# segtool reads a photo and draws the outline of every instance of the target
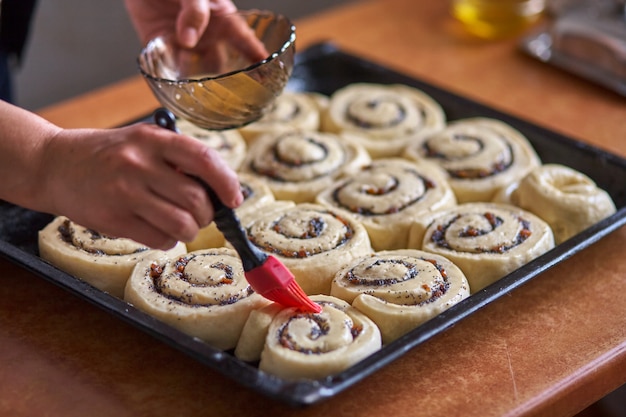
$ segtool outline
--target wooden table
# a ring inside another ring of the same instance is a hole
[[[2,285],[0,289],[0,415],[23,416],[311,416],[322,415],[347,416],[504,416],[525,415],[570,416],[626,382],[626,253],[626,228],[622,228],[459,323],[331,400],[297,411],[247,390],[149,336],[21,268],[0,259]],[[297,22],[299,49],[321,40],[332,40],[341,48],[567,135],[626,157],[626,101],[620,96],[524,56],[516,48],[516,39],[485,43],[465,36],[447,14],[445,2],[420,2],[413,0],[359,1]],[[149,113],[158,105],[141,79],[136,77],[41,110],[43,116],[64,127],[108,127],[122,124]]]

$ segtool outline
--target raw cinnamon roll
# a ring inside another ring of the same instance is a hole
[[[336,178],[354,172],[370,161],[369,155],[359,144],[347,137],[328,133],[312,132],[296,130],[266,134],[257,138],[250,148],[241,170],[258,176],[266,182],[277,199],[299,202],[312,202],[318,193],[329,186]]]
[[[468,202],[490,201],[499,189],[519,180],[534,168],[540,165],[539,158],[525,136],[504,122],[486,118],[472,118],[452,122],[444,130],[424,138],[409,145],[405,150],[403,156],[412,160],[426,159],[437,163],[448,172],[448,181],[455,193],[459,203]]]
[[[271,322],[259,365],[259,369],[285,379],[320,379],[343,371],[380,349],[381,345],[381,337],[378,328],[368,317],[346,302],[335,297],[316,295],[310,298],[323,307],[320,313],[303,313],[294,308],[285,309],[278,313]]]
[[[456,205],[455,196],[445,179],[445,175],[439,167],[426,161],[410,161],[398,158],[377,159],[356,174],[338,181],[317,196],[317,202],[328,207],[339,208],[351,212],[367,229],[374,250],[398,249],[407,247],[411,225],[418,219],[425,222],[440,210]]]
[[[38,233],[39,256],[60,269],[86,282],[103,291],[120,298],[123,297],[125,285],[133,269],[138,262],[145,259],[155,259],[168,254],[174,256],[186,252],[186,246],[180,242],[173,248],[166,252],[149,248],[130,239],[109,237],[75,223],[63,216],[58,216]]]
[[[480,290],[554,247],[554,236],[548,224],[535,215],[520,208],[504,204],[488,203],[465,203],[442,212],[428,227],[424,235],[422,249],[448,258],[463,271],[469,282],[472,293]]]
[[[395,251],[382,251],[353,261],[338,272],[332,282],[331,295],[347,301],[371,318],[379,327],[384,345],[391,342],[469,296],[470,290],[466,277],[458,267],[442,256],[418,250],[397,250]]]
[[[181,134],[193,137],[203,142],[208,146],[216,150],[233,170],[238,170],[245,157],[247,146],[245,140],[237,130],[229,130],[217,131],[205,129],[195,125],[188,121],[183,119],[177,119],[177,126]]]
[[[265,182],[255,176],[240,172],[239,177],[240,186],[244,201],[235,211],[238,217],[243,220],[248,216],[255,216],[262,208],[275,201],[273,194]],[[187,243],[187,251],[193,251],[208,248],[224,247],[225,243],[225,239],[223,235],[217,228],[214,222],[201,229],[196,237],[193,241]]]
[[[199,338],[219,349],[227,350],[235,347],[250,312],[270,303],[252,290],[245,278],[240,258],[234,250],[226,248],[216,248],[192,252],[176,257],[161,258],[157,260],[140,262],[133,271],[125,289],[124,299],[137,308],[191,336]]]
[[[235,356],[239,359],[248,362],[259,362],[262,353],[270,324],[276,315],[285,308],[281,305],[277,303],[272,303],[261,308],[251,311],[249,316],[244,326],[236,347],[234,351]]]
[[[547,164],[535,169],[522,179],[516,189],[511,192],[511,202],[539,216],[549,224],[555,236],[555,240],[558,244],[581,232],[588,227],[613,214],[616,210],[614,203],[606,191],[600,189],[592,179],[580,172],[566,166],[554,164]]]
[[[276,100],[268,112],[262,118],[255,122],[245,126],[239,129],[240,133],[248,143],[252,143],[256,137],[262,134],[270,132],[276,132],[294,129],[310,131],[315,131],[319,130],[320,122],[320,113],[326,106],[328,101],[328,97],[318,93],[308,92],[295,92],[283,92]]]
[[[362,83],[354,83],[336,91],[331,97],[326,111],[322,113],[322,130],[332,132],[349,132],[359,134],[362,138],[362,143],[372,158],[399,156],[408,143],[443,129],[445,125],[445,115],[440,105],[428,95],[417,89],[404,85],[389,85]]]
[[[347,212],[335,210],[317,204],[303,203],[297,205],[276,210],[270,213],[262,213],[246,228],[249,239],[263,251],[273,254],[290,269],[298,283],[307,294],[329,294],[331,280],[338,269],[346,262],[372,252],[369,239],[365,228]]]

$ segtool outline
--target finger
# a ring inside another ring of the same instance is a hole
[[[140,217],[133,217],[127,227],[115,234],[112,236],[123,236],[143,244],[154,249],[168,250],[174,247],[179,241],[179,240],[165,233]]]
[[[159,143],[158,155],[162,158],[160,166],[169,166],[185,174],[199,177],[212,187],[222,202],[226,205],[233,208],[238,207],[243,201],[238,176],[221,156],[217,150],[211,148],[197,139],[151,125],[146,125],[153,130],[156,135],[152,137],[152,143]]]
[[[176,23],[176,32],[179,44],[187,48],[191,48],[195,47],[198,41],[206,29],[208,24],[211,9],[208,0],[181,0],[181,9],[178,15]]]
[[[170,164],[185,173],[197,176],[210,185],[224,204],[232,208],[238,207],[243,200],[237,175],[217,151],[207,146],[198,140],[182,135],[176,135],[175,140],[165,145],[170,148],[164,152],[166,163]]]
[[[175,246],[178,240],[154,226],[141,217],[132,213],[128,213],[124,215],[113,215],[114,221],[100,221],[93,223],[87,218],[80,217],[82,213],[78,213],[76,217],[72,216],[72,218],[83,226],[91,228],[107,236],[125,238],[130,239],[145,245],[151,248],[166,250]],[[106,220],[106,215],[101,217]]]
[[[185,211],[191,214],[200,228],[208,225],[212,220],[214,213],[208,197],[205,191],[197,182],[180,172],[174,169],[170,166],[167,166],[159,172],[154,174],[150,182],[150,189],[154,194]]]
[[[239,180],[236,173],[231,169],[218,152],[207,147],[200,164],[195,175],[206,182],[215,192],[221,201],[228,207],[235,208],[239,206],[243,201]]]
[[[226,32],[226,39],[238,50],[249,59],[255,62],[260,61],[269,57],[270,51],[268,51],[262,41],[258,39],[253,29],[248,24],[243,17],[233,16],[228,21],[224,29]]]
[[[142,204],[138,204],[134,209],[135,215],[147,223],[157,231],[174,240],[186,242],[191,241],[195,238],[200,228],[193,216],[187,211],[172,203],[147,189],[146,195],[141,196]]]

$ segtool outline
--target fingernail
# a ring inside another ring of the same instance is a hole
[[[238,207],[243,203],[244,199],[243,195],[242,193],[238,193],[236,198],[235,201],[235,207]]]
[[[198,32],[195,28],[187,27],[189,28],[185,28],[181,34],[181,37],[180,42],[185,46],[190,48],[194,47],[197,43],[198,39]]]

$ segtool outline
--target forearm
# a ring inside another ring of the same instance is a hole
[[[41,172],[42,160],[46,143],[61,131],[59,127],[30,112],[0,100],[0,179],[0,199],[10,201],[16,204],[35,209],[41,208],[38,199],[41,192],[40,188],[45,173]]]

